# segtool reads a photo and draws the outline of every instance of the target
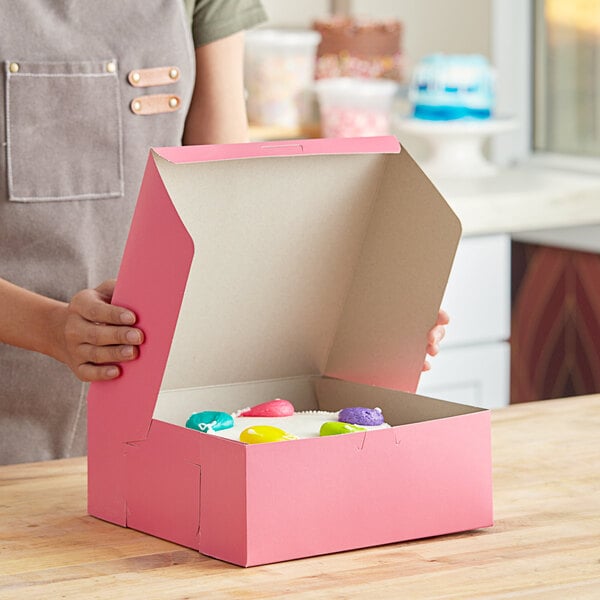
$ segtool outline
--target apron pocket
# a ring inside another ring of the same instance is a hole
[[[22,202],[113,198],[123,196],[123,160],[121,116],[117,64],[115,60],[88,62],[54,62],[50,63],[7,61],[5,67],[7,172],[9,200]]]

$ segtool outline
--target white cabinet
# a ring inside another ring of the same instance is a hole
[[[452,402],[488,408],[495,408],[507,405],[509,401],[510,347],[508,342],[495,342],[462,347],[442,348],[439,355],[432,360],[433,369],[422,374],[418,393]]]
[[[451,321],[439,355],[431,360],[432,370],[422,374],[418,392],[430,396],[452,401],[489,408],[504,406],[509,403],[510,352],[508,341],[510,329],[510,235],[494,235],[462,238],[459,246],[442,305],[450,315]]]

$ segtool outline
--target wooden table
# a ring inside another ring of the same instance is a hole
[[[558,598],[563,599],[600,598],[600,395],[517,405],[493,412],[495,526],[489,529],[245,569],[207,558],[191,550],[86,516],[86,459],[74,459],[0,467],[0,599],[61,598],[102,599],[263,598],[367,598],[379,600],[385,598]]]

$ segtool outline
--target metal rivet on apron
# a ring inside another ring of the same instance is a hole
[[[9,66],[9,71],[12,73],[16,73],[19,71],[19,67],[20,68],[18,63],[12,62]]]
[[[172,68],[169,72],[169,77],[172,79],[177,79],[179,75],[179,73],[178,69],[174,68]]]
[[[140,81],[141,77],[141,76],[139,72],[133,72],[132,74],[131,72],[131,77],[132,81],[136,83]]]
[[[114,73],[116,70],[116,64],[113,62],[108,62],[106,65],[106,71],[109,73]]]
[[[176,111],[181,108],[181,99],[178,95],[172,94],[155,94],[153,95],[146,95],[133,98],[130,103],[130,108],[133,113],[137,115],[152,115]]]

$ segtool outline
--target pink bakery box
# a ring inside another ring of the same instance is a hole
[[[489,411],[414,394],[425,356],[427,333],[435,321],[460,234],[460,223],[435,188],[393,136],[153,149],[150,153],[112,301],[135,310],[147,338],[136,361],[123,365],[123,375],[115,381],[93,383],[89,393],[88,501],[90,515],[190,547],[206,555],[245,567],[485,527],[493,524]],[[318,409],[335,411],[348,406],[380,407],[391,428],[334,436],[250,445],[185,428],[189,415],[202,410],[232,411],[278,397],[289,399],[298,410]]]

